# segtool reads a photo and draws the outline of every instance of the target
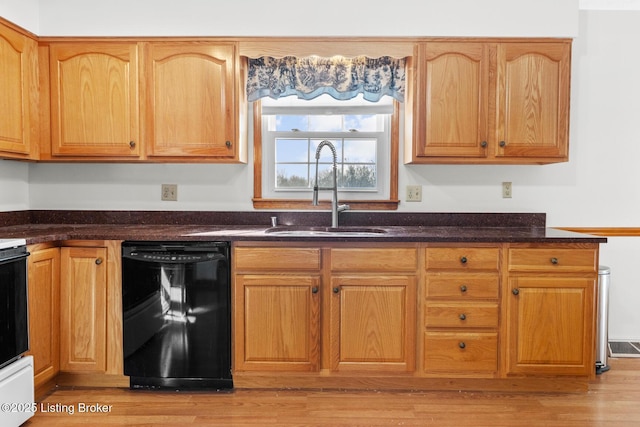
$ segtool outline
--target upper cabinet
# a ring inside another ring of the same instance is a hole
[[[234,86],[238,69],[235,59],[235,45],[231,43],[224,44],[192,42],[170,43],[148,43],[145,58],[145,83],[146,94],[142,107],[144,112],[144,140],[148,142],[147,153],[149,157],[161,156],[182,157],[210,157],[234,159],[238,157],[238,115],[239,107]]]
[[[37,69],[37,43],[34,39],[0,23],[0,95],[0,157],[6,158],[35,159],[38,155],[38,148],[37,144],[38,132],[37,109],[38,104]]]
[[[239,98],[240,68],[234,42],[173,42],[81,41],[75,42],[53,41],[41,50],[41,60],[49,63],[47,68],[41,67],[41,72],[47,72],[50,95],[50,138],[42,137],[42,160],[59,160],[191,162],[246,162],[246,153],[241,140],[244,115]]]
[[[511,42],[429,41],[419,43],[416,48],[413,75],[411,79],[407,107],[407,141],[405,162],[410,163],[548,163],[568,161],[568,152],[571,44],[569,40],[555,41],[515,41]]]
[[[49,55],[51,102],[51,156],[108,157],[138,157],[140,153],[138,99],[138,48],[136,43],[96,42],[92,43],[66,43],[50,44]],[[48,150],[43,148],[43,154]]]

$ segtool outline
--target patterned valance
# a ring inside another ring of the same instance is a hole
[[[249,102],[264,97],[278,98],[294,95],[302,99],[312,99],[323,94],[328,94],[339,100],[351,99],[361,93],[366,100],[375,102],[385,95],[389,95],[399,101],[404,101],[406,59],[389,57],[369,58],[364,56],[349,58],[337,57],[325,58],[316,56],[299,58],[289,56],[282,58],[265,57],[248,59],[248,68],[247,94]]]

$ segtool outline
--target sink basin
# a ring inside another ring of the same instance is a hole
[[[379,236],[386,233],[386,230],[378,228],[362,227],[325,227],[303,226],[277,226],[265,230],[266,235],[267,234],[278,236],[306,236],[345,237],[350,236],[354,237],[371,236]]]

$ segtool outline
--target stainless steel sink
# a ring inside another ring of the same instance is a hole
[[[378,228],[364,227],[325,227],[303,226],[277,226],[265,230],[266,234],[281,236],[296,236],[341,237],[346,237],[350,236],[355,237],[378,236],[386,233],[386,230]]]

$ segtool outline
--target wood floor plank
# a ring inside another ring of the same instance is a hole
[[[625,359],[610,359],[611,370],[597,377],[588,392],[554,393],[459,392],[455,391],[435,392],[332,391],[322,390],[256,390],[238,389],[225,393],[135,391],[119,388],[59,388],[38,403],[44,408],[74,408],[73,415],[67,411],[40,411],[24,426],[29,427],[52,426],[203,426],[350,426],[475,426],[520,427],[540,426],[569,427],[640,426],[640,359]],[[80,413],[80,404],[112,405],[107,413]]]

